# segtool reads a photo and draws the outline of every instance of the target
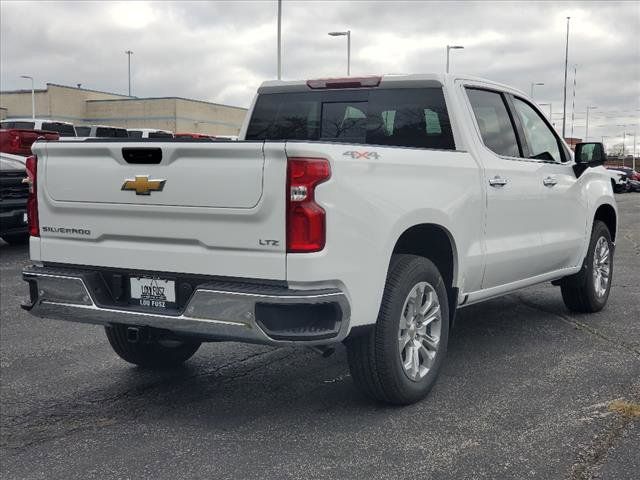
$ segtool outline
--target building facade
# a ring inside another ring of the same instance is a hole
[[[54,84],[48,84],[46,89],[34,90],[36,118],[45,118],[70,122],[76,125],[105,125],[129,128],[154,128],[180,132],[200,133],[211,135],[237,135],[248,109],[177,97],[147,98],[130,97],[118,94]],[[0,92],[0,115],[4,118],[32,117],[31,90],[22,90]]]

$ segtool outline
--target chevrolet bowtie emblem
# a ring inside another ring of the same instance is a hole
[[[162,191],[166,182],[164,179],[158,179],[150,180],[148,174],[143,176],[136,176],[135,180],[131,179],[125,180],[121,188],[124,191],[135,191],[137,195],[150,195],[151,191]]]

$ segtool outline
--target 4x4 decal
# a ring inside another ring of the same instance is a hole
[[[380,158],[380,156],[377,152],[373,151],[347,151],[342,154],[345,156],[349,156],[354,159],[358,159],[362,158],[367,159],[376,159],[376,160]]]

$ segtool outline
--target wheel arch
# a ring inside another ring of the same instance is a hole
[[[607,203],[603,203],[595,210],[593,222],[599,220],[603,222],[608,228],[611,234],[612,240],[615,244],[617,233],[617,213],[615,209],[611,204]]]
[[[450,231],[442,225],[434,223],[422,223],[406,228],[396,240],[392,254],[410,254],[420,256],[428,259],[434,263],[443,277],[449,298],[448,299],[450,324],[452,329],[455,321],[455,314],[458,303],[458,295],[457,280],[459,263],[457,250],[455,241]]]

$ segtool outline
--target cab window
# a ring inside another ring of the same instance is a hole
[[[559,162],[565,161],[557,137],[538,112],[530,105],[517,97],[513,97],[513,105],[522,125],[529,151],[527,157],[528,158]]]
[[[499,155],[513,157],[521,157],[514,126],[508,112],[503,96],[499,93],[491,91],[473,88],[467,88],[467,94],[473,110],[483,142],[490,150]]]

